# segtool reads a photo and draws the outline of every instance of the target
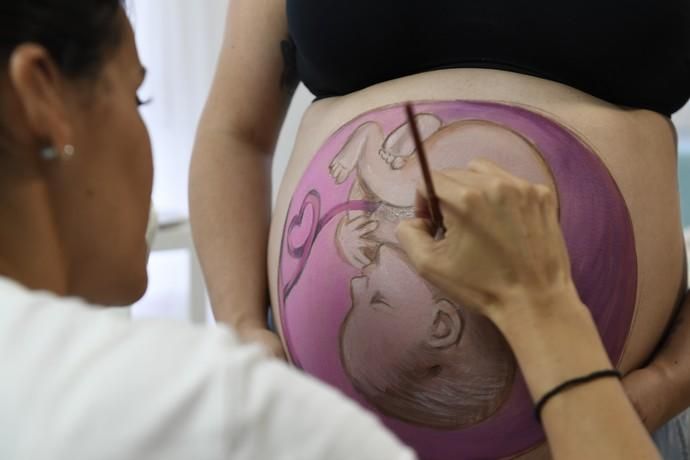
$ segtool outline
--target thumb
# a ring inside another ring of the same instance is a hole
[[[397,237],[401,246],[413,264],[417,266],[423,261],[429,258],[432,254],[433,246],[435,242],[430,233],[430,229],[427,220],[416,218],[402,221],[397,228]]]

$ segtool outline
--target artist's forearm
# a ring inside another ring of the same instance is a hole
[[[658,458],[654,446],[617,378],[605,378],[563,391],[551,399],[543,409],[542,419],[554,459],[610,458],[643,459]],[[540,399],[545,393],[568,380],[612,367],[588,310],[576,299],[566,300],[544,314],[536,314],[525,321],[524,317],[499,326],[504,333],[514,351],[534,400]]]
[[[260,151],[250,143],[218,133],[200,131],[198,137],[192,162],[190,181],[190,213],[195,243],[206,279],[215,317],[220,321],[240,329],[266,326],[266,252],[270,213],[270,155]]]
[[[625,394],[619,380],[609,378],[595,381],[568,390],[556,396],[548,402],[544,409],[542,420],[554,460],[577,459],[659,459],[659,455],[648,433]]]
[[[523,309],[525,313],[519,313],[519,318],[504,317],[497,325],[508,341],[519,363],[524,375],[533,399],[538,399],[545,393],[564,381],[569,379],[612,367],[590,314],[577,298],[553,301],[559,303],[539,309]]]

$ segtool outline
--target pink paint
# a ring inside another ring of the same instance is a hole
[[[291,357],[299,367],[338,388],[370,409],[375,410],[354,387],[343,367],[341,341],[343,322],[353,306],[353,298],[365,292],[363,285],[366,276],[383,287],[385,283],[357,264],[361,257],[343,258],[342,234],[337,227],[345,216],[369,215],[373,217],[401,209],[358,197],[353,188],[354,181],[373,181],[394,169],[400,173],[389,187],[385,182],[375,194],[399,205],[409,203],[410,189],[415,180],[412,167],[406,169],[408,145],[396,130],[405,122],[402,107],[391,107],[367,113],[347,124],[332,136],[316,154],[294,193],[285,224],[278,275],[282,327]],[[477,102],[440,102],[415,105],[415,112],[434,115],[426,120],[425,142],[433,169],[463,165],[473,156],[468,153],[471,142],[478,142],[471,151],[491,158],[519,175],[535,181],[543,181],[542,173],[524,164],[536,162],[518,154],[512,155],[510,136],[494,141],[500,146],[483,154],[481,136],[476,137],[462,124],[479,121],[521,136],[537,151],[558,192],[561,223],[571,258],[574,279],[582,298],[592,311],[608,352],[615,363],[620,358],[632,320],[637,284],[637,270],[633,231],[627,208],[615,184],[599,158],[572,134],[554,122],[527,110],[500,104]],[[478,422],[461,429],[441,429],[422,426],[382,415],[382,420],[426,460],[499,458],[523,451],[543,440],[543,433],[533,419],[531,401],[519,374],[510,384],[508,394],[501,398],[501,405]],[[362,355],[370,352],[373,365],[381,364],[385,370],[385,362],[397,359],[395,352],[420,331],[411,330],[405,339],[387,331],[376,336],[377,329],[409,327],[399,324],[379,325],[373,311],[361,310],[367,314],[357,319],[363,342],[376,334],[375,340],[352,352]],[[366,142],[383,144],[380,152],[366,145],[355,172],[347,175],[349,164],[334,169],[334,159],[354,161],[342,155],[351,140],[367,129]],[[403,300],[418,298],[424,284],[402,281],[402,264],[386,263],[401,281],[398,288]],[[393,224],[380,217],[379,232],[383,241]],[[416,321],[415,311],[403,304],[406,321]],[[457,145],[463,146],[456,156],[447,154]],[[369,365],[358,358],[363,367]],[[433,159],[434,151],[441,152]]]

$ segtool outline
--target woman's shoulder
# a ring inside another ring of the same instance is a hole
[[[360,412],[355,404],[327,387],[290,370],[284,363],[264,358],[265,354],[257,346],[241,345],[232,332],[224,328],[204,328],[168,321],[131,321],[104,313],[78,299],[64,299],[48,293],[30,291],[14,282],[0,279],[0,374],[7,377],[0,380],[0,426],[6,427],[4,434],[9,443],[0,443],[0,458],[98,458],[104,445],[112,446],[110,458],[225,458],[239,452],[250,452],[252,458],[272,458],[285,448],[292,449],[299,458],[350,458],[352,439],[364,440],[372,452],[367,458],[414,458],[393,436],[383,431],[375,418]],[[42,443],[21,443],[35,429],[41,429]],[[332,413],[328,420],[321,418],[323,407],[329,407]],[[303,417],[295,424],[294,407],[300,407]],[[321,435],[304,438],[304,433],[317,433]],[[151,438],[165,441],[151,444]]]
[[[83,362],[104,362],[113,358],[134,363],[139,359],[153,361],[149,368],[164,372],[162,364],[176,358],[181,365],[187,356],[203,350],[204,354],[217,360],[240,343],[233,332],[223,327],[201,327],[182,322],[162,320],[131,321],[127,315],[118,314],[111,308],[90,304],[79,298],[61,297],[50,292],[31,290],[12,280],[0,277],[0,303],[4,306],[0,311],[0,356],[5,355],[8,361],[20,359],[24,360],[26,369],[35,363],[51,361],[56,368],[65,369]],[[45,357],[39,361],[35,357]]]

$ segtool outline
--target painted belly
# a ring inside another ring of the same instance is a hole
[[[333,134],[316,154],[295,190],[286,218],[279,261],[278,287],[282,329],[291,359],[300,368],[334,386],[382,417],[382,421],[426,460],[498,458],[525,451],[544,439],[532,415],[532,404],[512,354],[497,330],[485,319],[450,301],[438,289],[422,281],[411,269],[393,234],[398,221],[413,216],[414,190],[421,174],[401,105],[365,113]],[[432,169],[461,168],[474,158],[488,158],[521,177],[553,187],[559,198],[559,217],[571,258],[573,278],[584,302],[590,308],[613,363],[620,359],[633,317],[637,284],[637,270],[634,237],[629,213],[619,190],[598,156],[569,131],[553,121],[525,109],[496,103],[455,101],[416,104],[415,109]]]

